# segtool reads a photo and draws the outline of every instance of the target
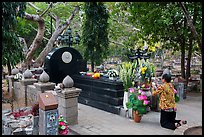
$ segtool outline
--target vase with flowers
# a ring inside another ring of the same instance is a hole
[[[119,70],[119,77],[122,82],[123,82],[124,92],[123,102],[123,106],[125,110],[128,110],[126,106],[126,104],[128,101],[129,94],[128,89],[134,86],[134,81],[137,65],[137,63],[135,62],[131,63],[133,62],[124,62],[120,65]]]
[[[127,101],[126,105],[128,109],[132,109],[133,111],[133,118],[135,122],[139,123],[144,113],[145,114],[146,114],[149,108],[149,100],[148,102],[146,94],[143,90],[139,89],[137,90],[134,88],[129,88],[130,95],[128,99],[128,103]]]

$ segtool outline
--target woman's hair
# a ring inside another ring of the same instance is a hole
[[[168,84],[171,80],[171,75],[169,74],[165,74],[162,76],[162,80],[163,78]]]

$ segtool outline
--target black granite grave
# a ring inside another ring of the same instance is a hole
[[[120,82],[107,79],[109,78],[104,77],[98,78],[100,79],[95,79],[89,76],[74,75],[72,78],[73,78],[74,82],[74,86],[82,89],[82,91],[79,96],[79,101],[80,103],[95,107],[115,114],[120,114],[120,109],[122,106],[123,102],[123,98],[124,90],[122,82]]]

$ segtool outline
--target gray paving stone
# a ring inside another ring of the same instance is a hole
[[[174,135],[174,131],[172,130],[166,129],[161,127],[159,122],[160,120],[160,112],[155,112],[151,111],[143,116],[141,122],[139,123],[135,123],[132,119],[104,111],[88,106],[78,103],[78,124],[73,126],[71,124],[70,128],[74,131],[81,135]],[[202,97],[186,97],[188,98],[178,103],[177,106],[178,111],[177,112],[177,119],[186,119],[189,123],[193,123],[197,122],[202,124]]]

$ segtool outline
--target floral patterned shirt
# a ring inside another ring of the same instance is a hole
[[[160,109],[164,109],[163,110],[171,108],[176,108],[175,97],[174,88],[172,84],[170,83],[165,83],[161,85],[160,85],[155,92],[154,89],[152,92],[152,96],[156,96],[154,95],[159,94],[160,96],[160,100],[159,105]]]

